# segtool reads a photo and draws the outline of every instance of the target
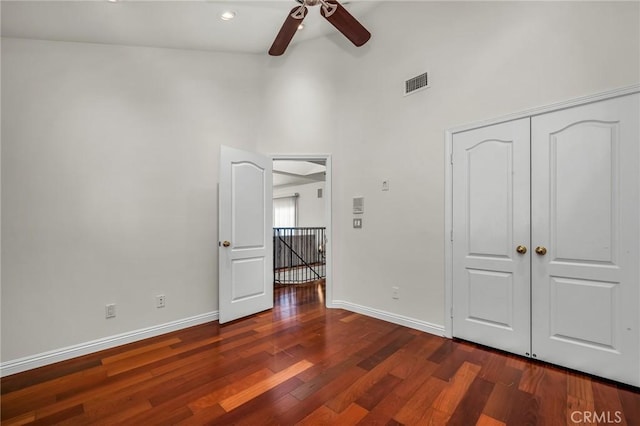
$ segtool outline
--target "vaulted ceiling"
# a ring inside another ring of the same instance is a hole
[[[266,0],[250,1],[197,1],[183,0],[173,1],[129,0],[109,1],[105,0],[93,1],[3,1],[1,3],[1,33],[3,37],[27,38],[59,41],[82,42],[245,53],[266,54],[289,11],[298,4],[295,0],[277,1]],[[292,43],[333,34],[338,31],[322,18],[317,10],[311,10],[305,21],[305,28],[297,33]],[[353,1],[346,5],[347,9],[360,19],[378,3],[371,1]],[[227,21],[220,19],[224,11],[235,11],[235,18]]]

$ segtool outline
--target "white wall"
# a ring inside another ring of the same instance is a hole
[[[282,99],[294,98],[299,86],[306,87],[300,110],[317,112],[313,120],[304,121],[273,115],[262,140],[265,152],[330,151],[333,155],[333,225],[334,299],[405,317],[440,328],[444,326],[444,133],[447,128],[640,82],[639,3],[549,2],[404,2],[386,2],[362,19],[374,36],[362,49],[354,49],[339,35],[328,48],[317,40],[290,54],[273,74],[267,108],[278,109]],[[429,70],[432,87],[426,91],[403,98],[403,80]],[[351,198],[360,195],[366,197],[362,230],[352,229]],[[330,141],[328,146],[305,148],[293,135],[310,135]],[[324,105],[327,92],[332,96],[327,109],[314,108],[314,100]],[[305,76],[293,86],[288,84],[283,76]],[[391,286],[400,286],[400,300],[391,299]],[[390,179],[390,192],[380,191],[382,179]],[[322,86],[328,72],[333,76],[330,89]],[[317,55],[322,55],[324,63],[316,67]]]
[[[315,182],[301,185],[295,185],[279,187],[274,187],[273,192],[274,197],[293,195],[297,193],[299,194],[297,202],[298,214],[298,227],[326,227],[325,212],[325,200],[324,196],[325,182]],[[317,189],[322,189],[323,193],[323,198],[317,198]]]
[[[220,143],[270,154],[332,154],[334,299],[440,327],[444,324],[444,132],[446,128],[639,82],[640,30],[638,3],[552,2],[393,2],[382,4],[361,20],[373,33],[370,43],[356,50],[340,35],[292,46],[282,58],[20,40],[2,40],[2,361],[217,310],[216,223],[216,191],[218,152]],[[429,69],[433,86],[425,92],[403,98],[401,90],[404,79]],[[351,228],[351,198],[357,195],[365,196],[364,229]],[[104,320],[104,303],[118,303],[118,318]],[[167,296],[167,308],[158,311],[153,296],[161,292]],[[400,300],[392,300],[390,286],[400,285]],[[390,179],[391,191],[380,192],[381,179]]]
[[[256,137],[247,123],[257,118],[261,108],[255,76],[258,60],[251,56],[159,49],[2,39],[2,360],[6,361],[217,310],[217,181],[220,143],[253,151]],[[104,304],[117,303],[117,318],[105,320]],[[156,294],[166,295],[166,308],[155,308]]]

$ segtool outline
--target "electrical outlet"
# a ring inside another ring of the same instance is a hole
[[[399,291],[399,287],[395,286],[393,287],[392,288],[392,299],[398,300],[400,298]]]
[[[116,305],[114,304],[108,304],[106,305],[105,306],[105,318],[107,319],[116,317]]]
[[[156,298],[156,307],[159,308],[164,308],[166,300],[165,299],[165,295],[157,295]]]
[[[382,191],[389,191],[389,181],[390,180],[386,179],[382,181]]]

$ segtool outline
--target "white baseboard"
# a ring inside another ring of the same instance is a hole
[[[133,342],[213,321],[218,320],[219,316],[218,310],[175,321],[129,332],[59,349],[0,363],[0,377],[6,376],[33,369],[47,365],[111,348]]]
[[[443,337],[446,337],[444,326],[437,325],[424,321],[384,311],[360,305],[345,301],[337,300],[332,300],[331,307],[336,308],[340,308],[389,322],[422,331],[428,333]]]
[[[219,316],[218,311],[207,313],[159,325],[137,330],[59,349],[0,363],[0,377],[7,376],[62,361],[156,336],[212,321],[218,320]],[[335,300],[330,303],[330,307],[343,309],[436,335],[445,336],[445,327],[408,317],[340,300]]]

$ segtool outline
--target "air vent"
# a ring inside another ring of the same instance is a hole
[[[404,94],[405,96],[419,91],[429,87],[429,81],[427,72],[409,79],[405,81],[405,85]]]

